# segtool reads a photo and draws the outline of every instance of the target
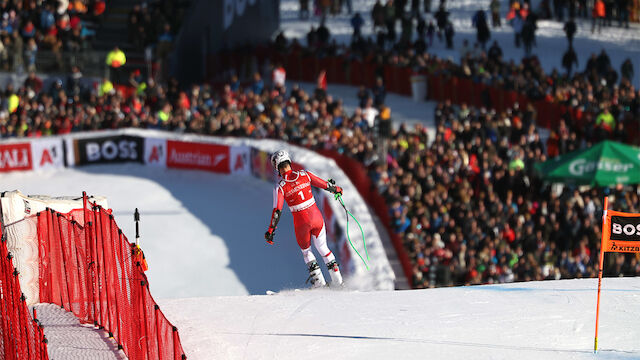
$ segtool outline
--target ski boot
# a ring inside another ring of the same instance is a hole
[[[310,282],[312,287],[314,288],[326,286],[325,280],[317,261],[313,260],[307,263],[309,274],[309,276],[306,282]]]
[[[342,286],[343,284],[343,280],[340,271],[339,266],[335,259],[326,264],[331,278],[331,285],[334,286]]]

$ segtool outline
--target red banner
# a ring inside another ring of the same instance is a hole
[[[192,169],[205,170],[220,173],[230,174],[230,156],[229,147],[225,145],[196,143],[167,140],[167,167],[171,168]]]
[[[32,170],[32,162],[31,147],[29,143],[18,143],[16,144],[12,144],[0,145],[0,172],[4,172],[16,170]]]

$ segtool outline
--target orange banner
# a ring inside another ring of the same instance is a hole
[[[617,252],[640,253],[640,214],[627,213],[608,210],[604,220],[602,238],[602,251],[607,252]]]

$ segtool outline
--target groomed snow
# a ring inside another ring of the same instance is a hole
[[[640,278],[605,278],[603,282],[601,305],[599,343],[601,349],[595,357],[593,349],[597,279],[518,283],[499,285],[384,292],[346,292],[326,290],[287,292],[271,296],[222,297],[182,299],[163,299],[159,303],[164,312],[180,330],[182,344],[190,359],[282,359],[319,358],[342,359],[441,359],[445,360],[502,359],[536,360],[541,359],[639,359],[640,355],[638,320],[640,316]]]

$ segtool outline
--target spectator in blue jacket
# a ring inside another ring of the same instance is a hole
[[[361,29],[364,24],[364,20],[360,14],[357,11],[351,19],[350,22],[353,29],[353,34],[352,41],[353,41],[361,37]]]

